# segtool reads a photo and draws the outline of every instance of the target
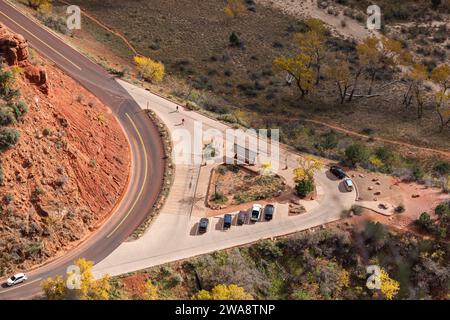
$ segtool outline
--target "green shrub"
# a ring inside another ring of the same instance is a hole
[[[19,141],[20,137],[20,132],[15,129],[7,128],[2,128],[4,129],[0,129],[0,150],[3,150],[11,147],[15,145]]]
[[[12,72],[10,71],[5,71],[1,69],[0,70],[0,89],[3,90],[3,89],[8,87],[12,84],[14,80],[14,76]]]
[[[234,124],[235,123],[237,123],[237,121],[236,117],[232,114],[223,114],[218,116],[218,120]]]
[[[431,6],[435,11],[441,4],[441,0],[431,0]]]
[[[346,148],[345,153],[346,159],[351,166],[355,166],[358,164],[362,164],[366,162],[368,160],[370,153],[367,147],[359,143],[354,143]]]
[[[322,136],[322,140],[320,144],[320,145],[323,149],[328,150],[336,148],[338,144],[338,140],[337,136],[334,131],[329,131]]]
[[[427,212],[423,212],[415,222],[415,224],[427,231],[429,232],[433,230],[433,221],[432,221],[430,216]]]
[[[225,175],[227,171],[227,167],[222,165],[217,168],[219,169],[217,169],[219,174],[221,175]]]
[[[424,177],[424,173],[422,167],[418,164],[414,164],[412,167],[412,173],[415,180],[420,180]]]
[[[25,102],[23,101],[20,101],[16,102],[11,102],[7,105],[13,110],[17,121],[18,120],[22,119],[24,115],[28,112],[28,108]]]
[[[200,108],[195,102],[191,101],[187,101],[185,105],[185,107],[187,110],[196,111],[200,109]]]
[[[113,75],[117,77],[122,78],[128,73],[128,69],[127,68],[121,69],[123,70],[119,70],[112,68],[108,68],[108,72]]]
[[[446,238],[447,234],[447,228],[444,226],[438,226],[436,230],[436,237],[440,240],[442,240]]]
[[[10,108],[9,108],[5,106],[4,107],[0,107],[0,125],[7,126],[7,125],[14,124],[16,121],[16,119],[13,113]]]
[[[8,87],[1,88],[0,86],[0,96],[6,101],[12,101],[15,99],[19,98],[21,94],[19,89],[15,89]]]
[[[239,39],[238,35],[234,32],[232,32],[229,37],[230,46],[233,47],[242,47],[243,45],[242,41]]]
[[[251,195],[246,192],[242,192],[240,193],[239,193],[234,196],[234,200],[239,204],[248,202],[256,200]]]
[[[60,33],[65,35],[70,33],[70,31],[67,27],[67,24],[65,19],[64,18],[48,14],[41,14],[37,17],[41,20],[44,25]]]
[[[444,176],[450,174],[450,162],[444,160],[440,160],[436,162],[433,167],[433,172],[439,175]]]
[[[12,194],[8,193],[3,196],[3,201],[7,204],[11,204],[14,200],[14,198]]]
[[[383,146],[382,147],[378,147],[375,151],[375,154],[379,160],[380,159],[387,167],[391,167],[394,163],[396,156],[394,152],[391,148]]]
[[[274,260],[280,258],[283,254],[282,250],[280,248],[275,241],[269,240],[262,240],[256,244],[256,248],[258,252],[262,257]]]
[[[440,204],[435,208],[435,213],[439,216],[450,215],[450,204],[449,202],[445,202]]]
[[[214,202],[218,204],[222,204],[228,201],[227,197],[225,196],[223,192],[217,191],[215,191],[211,199]]]
[[[351,210],[351,212],[352,210],[354,214],[360,216],[362,213],[363,209],[364,208],[358,205],[352,205]]]
[[[183,279],[181,275],[179,274],[174,274],[169,280],[169,286],[171,287],[175,287],[177,286],[183,282]]]
[[[309,179],[303,179],[296,184],[295,189],[297,195],[302,198],[306,197],[307,195],[313,191],[314,191],[314,181]]]

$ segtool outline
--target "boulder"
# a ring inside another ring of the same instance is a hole
[[[24,69],[26,78],[32,83],[39,87],[39,88],[42,92],[47,94],[48,92],[48,88],[47,75],[46,70],[42,68],[37,66],[29,65]]]
[[[17,65],[22,66],[28,63],[28,42],[21,35],[13,33],[2,24],[0,24],[0,56],[3,56],[9,65]]]

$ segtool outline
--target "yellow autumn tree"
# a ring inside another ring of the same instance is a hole
[[[224,11],[228,17],[234,18],[238,17],[244,14],[247,10],[243,0],[228,0],[227,3],[226,8],[225,6]]]
[[[298,158],[297,163],[297,167],[293,171],[295,183],[306,179],[309,180],[314,180],[314,174],[323,167],[322,163],[314,157],[307,155]]]
[[[435,109],[438,114],[440,122],[440,126],[441,130],[450,123],[450,107],[447,105],[450,100],[450,64],[441,64],[434,69],[431,74],[431,80],[440,88],[436,94],[435,99]]]
[[[236,120],[239,124],[246,124],[248,120],[248,116],[246,112],[240,109],[234,109],[232,113]]]
[[[381,292],[384,296],[386,299],[391,300],[397,295],[400,289],[400,285],[399,282],[389,277],[389,274],[383,269],[381,269],[380,274]]]
[[[314,83],[317,85],[320,80],[320,75],[323,58],[326,50],[325,43],[326,38],[325,36],[327,29],[321,20],[312,18],[305,21],[309,31],[303,33],[299,33],[294,36],[294,41],[298,48],[297,54],[294,58],[290,58],[282,56],[277,58],[273,61],[274,66],[277,71],[286,71],[296,82],[297,86],[301,92],[301,96],[303,97],[308,94]]]
[[[340,103],[344,104],[347,94],[351,86],[352,75],[350,71],[350,65],[346,57],[342,55],[337,54],[337,55],[330,57],[328,65],[327,64],[325,72],[330,79],[335,83],[338,89]]]
[[[313,85],[315,77],[315,72],[311,65],[312,65],[312,59],[309,55],[301,53],[293,58],[285,57],[284,56],[278,57],[272,62],[276,71],[285,71],[295,79],[297,86],[301,93],[302,98],[309,93]]]
[[[145,285],[145,291],[143,297],[146,300],[157,300],[159,296],[158,291],[158,287],[152,284],[153,283],[149,280],[148,280]]]
[[[210,291],[204,290],[199,291],[193,298],[195,300],[253,300],[253,298],[250,294],[245,291],[245,289],[234,284],[228,285],[220,284],[216,286]]]
[[[269,161],[265,161],[267,162],[263,162],[261,166],[263,174],[263,175],[267,175],[271,172],[272,166],[271,162]]]
[[[68,277],[71,279],[75,279],[77,287],[73,289],[69,289],[61,276],[58,276],[54,278],[49,278],[42,282],[41,286],[47,298],[51,300],[56,299],[68,299],[91,300],[109,300],[110,282],[110,278],[106,275],[99,279],[95,280],[92,272],[93,262],[85,259],[79,259],[74,262],[77,272],[68,273]]]
[[[29,7],[40,12],[45,13],[50,13],[52,9],[52,0],[28,0],[27,2]]]
[[[421,64],[414,64],[411,68],[409,73],[407,75],[411,82],[410,89],[407,89],[412,92],[412,95],[415,99],[417,107],[417,116],[419,119],[422,118],[423,112],[423,106],[425,102],[425,98],[426,94],[425,93],[424,82],[429,78],[429,74],[427,69],[425,65]]]
[[[109,276],[103,276],[101,279],[95,280],[92,272],[93,262],[82,258],[77,260],[73,263],[79,268],[80,274],[80,289],[76,290],[77,298],[84,300],[105,300],[109,299],[109,293],[110,287],[109,280]]]
[[[315,83],[318,84],[320,80],[320,74],[322,63],[323,58],[326,50],[325,43],[326,38],[325,35],[327,29],[322,21],[318,19],[311,18],[306,21],[309,31],[303,33],[299,33],[294,36],[294,39],[301,53],[304,53],[312,58],[312,62],[315,67],[315,73],[316,79]]]
[[[343,289],[348,288],[350,284],[350,277],[349,272],[343,269],[338,272],[337,279],[337,284],[335,290],[334,296],[339,299],[343,290]]]
[[[60,300],[65,298],[66,283],[62,277],[61,276],[57,276],[53,278],[48,278],[41,283],[41,287],[44,292],[45,296],[50,300]]]
[[[135,56],[134,61],[137,67],[138,72],[141,77],[148,81],[152,81],[159,82],[163,80],[165,73],[165,69],[164,65],[160,62],[153,60],[150,58],[142,56]]]
[[[392,67],[398,64],[402,64],[409,65],[412,61],[412,56],[405,50],[403,48],[401,43],[395,40],[385,37],[378,38],[374,36],[369,36],[360,43],[356,48],[359,61],[359,69],[355,72],[358,78],[363,70],[369,75],[370,82],[367,95],[371,95],[372,93],[373,84],[377,74],[384,68],[388,67]]]

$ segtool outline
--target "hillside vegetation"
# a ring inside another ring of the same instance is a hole
[[[450,249],[448,243],[438,243],[409,234],[397,234],[390,231],[382,224],[368,221],[361,229],[342,225],[336,229],[318,230],[306,232],[274,241],[265,240],[251,246],[223,251],[178,263],[174,263],[132,274],[113,278],[111,292],[112,298],[131,299],[148,299],[149,287],[156,299],[174,299],[197,298],[203,290],[212,291],[220,285],[236,285],[242,288],[254,299],[286,299],[299,300],[322,299],[448,299],[450,292]],[[367,268],[370,264],[381,267],[381,288],[374,290],[367,288]]]
[[[31,51],[29,57],[30,70],[34,70],[36,65],[45,66],[48,82],[44,93],[37,85],[30,83],[22,67],[0,63],[0,277],[19,271],[26,270],[51,258],[72,246],[95,229],[108,216],[127,183],[130,159],[128,152],[128,143],[119,125],[108,109],[91,94],[57,68],[48,64]]]

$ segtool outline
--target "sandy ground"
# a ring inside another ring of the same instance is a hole
[[[372,201],[376,199],[380,202],[391,204],[395,207],[401,204],[405,207],[404,213],[395,214],[389,217],[381,215],[370,210],[364,210],[364,214],[360,217],[355,217],[356,221],[368,219],[378,221],[402,229],[408,229],[415,230],[413,223],[423,212],[428,212],[433,218],[434,214],[434,209],[437,205],[445,200],[450,199],[450,195],[443,193],[439,188],[431,188],[415,183],[409,183],[401,182],[398,178],[381,174],[361,172],[349,171],[349,174],[358,187],[360,199],[364,201]]]
[[[365,26],[355,20],[345,16],[340,12],[337,16],[330,14],[325,10],[318,8],[316,0],[256,0],[256,2],[265,5],[270,5],[281,10],[286,13],[301,18],[310,17],[320,19],[330,26],[335,33],[348,38],[353,38],[359,41],[365,38],[371,34],[370,31],[365,28]],[[346,26],[343,28],[341,24],[344,19]],[[342,6],[337,8],[342,9]]]

